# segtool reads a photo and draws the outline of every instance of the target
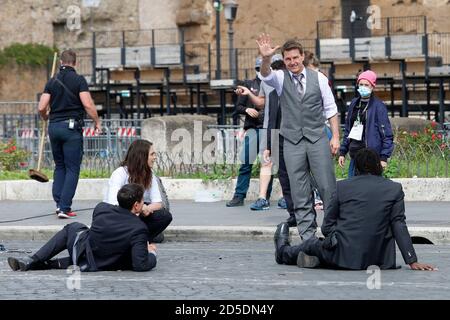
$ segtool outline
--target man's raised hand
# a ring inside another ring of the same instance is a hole
[[[259,48],[259,51],[262,57],[270,57],[274,55],[276,51],[280,48],[280,46],[272,47],[271,39],[269,34],[264,34],[264,33],[260,35],[256,41],[257,44]]]

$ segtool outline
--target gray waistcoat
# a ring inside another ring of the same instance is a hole
[[[295,83],[286,69],[284,72],[284,79],[282,91],[280,98],[280,103],[282,114],[280,133],[286,139],[295,144],[297,144],[304,136],[313,143],[317,141],[321,136],[325,134],[325,118],[323,114],[324,108],[323,109],[322,97],[318,79],[318,73],[306,68],[306,90],[301,100],[296,88]]]

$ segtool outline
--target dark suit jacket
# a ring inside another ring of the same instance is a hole
[[[96,268],[90,264],[89,271],[102,270],[121,270],[150,271],[156,264],[156,256],[148,252],[147,242],[148,240],[148,230],[146,225],[141,219],[130,212],[130,211],[117,206],[102,202],[97,205],[93,213],[92,225],[84,240],[89,241],[90,249],[86,248],[86,255],[91,253],[95,262]]]
[[[267,134],[267,146],[268,150],[272,150],[272,134],[279,134],[279,130],[275,131],[271,131],[276,129],[280,129],[281,119],[281,109],[279,105],[279,98],[276,90],[272,90],[269,95],[270,96],[265,98],[269,100],[269,106]]]
[[[383,269],[396,268],[396,242],[402,254],[405,263],[409,264],[417,261],[417,259],[405,221],[404,195],[401,184],[392,181],[379,176],[367,175],[360,175],[337,183],[337,195],[332,204],[332,208],[325,218],[321,230],[326,237],[325,241],[332,239],[334,234],[337,243],[331,253],[332,264],[347,269],[366,269],[371,265],[376,265]]]

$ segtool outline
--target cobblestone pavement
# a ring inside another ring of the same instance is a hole
[[[0,299],[14,300],[19,299],[140,299],[148,300],[167,299],[333,299],[450,299],[450,246],[415,245],[420,261],[430,263],[440,267],[438,272],[425,272],[413,271],[404,265],[399,252],[396,261],[403,264],[401,270],[380,271],[381,288],[369,290],[367,285],[368,279],[373,275],[363,271],[345,271],[301,269],[295,266],[277,265],[274,260],[273,242],[264,241],[250,242],[169,242],[158,245],[159,257],[157,268],[149,272],[139,273],[130,271],[81,273],[79,283],[75,275],[63,270],[35,271],[21,273],[10,270],[6,260],[8,256],[19,256],[24,253],[12,253],[0,252]],[[37,250],[44,242],[9,241],[2,244],[8,249],[18,249]],[[78,285],[80,289],[71,290]]]

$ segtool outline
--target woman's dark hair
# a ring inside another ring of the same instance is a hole
[[[314,53],[308,50],[305,50],[304,55],[305,55],[303,63],[305,67],[309,67],[310,64],[314,66],[315,68],[319,68],[320,67],[320,63]]]
[[[132,183],[124,185],[118,192],[117,197],[117,199],[120,207],[124,208],[125,209],[131,210],[133,206],[136,202],[140,202],[143,198],[144,190],[143,185]]]
[[[378,154],[374,150],[367,148],[363,148],[356,153],[355,158],[355,167],[357,175],[361,175],[368,174],[381,176],[383,171],[381,164],[381,160]]]
[[[146,190],[151,186],[152,176],[152,171],[148,164],[148,160],[149,154],[150,149],[153,144],[146,140],[139,139],[134,141],[129,147],[125,158],[121,164],[121,166],[126,166],[129,176],[129,183],[134,183],[141,184]]]

